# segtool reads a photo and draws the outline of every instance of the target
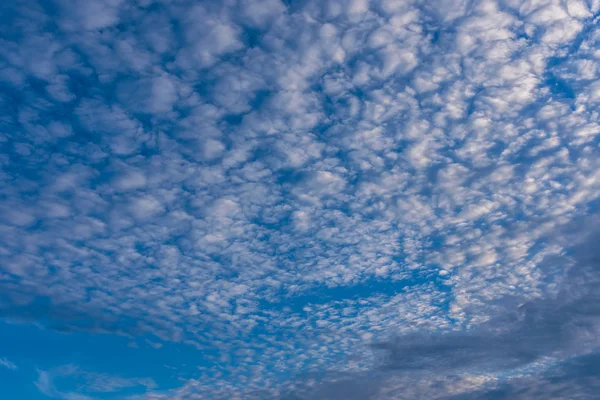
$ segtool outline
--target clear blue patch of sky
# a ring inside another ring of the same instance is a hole
[[[0,367],[0,383],[3,399],[30,399],[47,398],[38,393],[35,383],[38,377],[38,370],[49,370],[64,365],[73,364],[78,366],[82,371],[106,374],[122,378],[151,378],[156,382],[159,390],[166,390],[180,386],[180,378],[189,379],[199,377],[197,366],[212,364],[205,357],[207,353],[182,343],[161,342],[162,347],[154,348],[144,340],[148,339],[154,343],[160,342],[155,338],[137,336],[134,342],[129,337],[85,332],[63,333],[39,327],[29,323],[20,323],[0,322],[0,357],[4,357],[18,365],[19,369],[15,371]],[[75,388],[68,386],[68,379],[57,380],[67,387],[57,387],[58,390],[67,392]],[[132,392],[140,390],[140,387],[127,389]],[[115,394],[107,393],[106,399]],[[125,389],[118,394],[125,395]]]

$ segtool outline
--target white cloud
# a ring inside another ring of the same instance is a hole
[[[75,29],[80,27],[87,30],[95,30],[109,27],[115,24],[119,21],[119,11],[123,0],[102,0],[91,2],[80,0],[73,2],[69,2],[61,0],[61,4],[63,12],[68,15],[61,21],[62,26],[67,29]]]
[[[122,100],[130,109],[141,112],[154,113],[165,113],[171,111],[173,106],[178,98],[176,81],[172,78],[165,74],[162,74],[157,76],[126,83],[121,86],[120,92],[120,96]]]
[[[16,371],[18,368],[18,366],[9,360],[3,357],[1,358],[0,359],[0,366],[4,367],[10,370]]]
[[[146,389],[154,389],[157,385],[152,379],[142,378],[127,379],[109,375],[91,372],[81,370],[78,366],[70,364],[54,368],[50,370],[38,370],[38,378],[35,383],[39,391],[50,398],[70,400],[91,400],[102,394],[110,394],[125,395],[122,391],[126,389],[130,389],[138,387],[142,387]],[[66,378],[79,378],[82,383],[78,385],[77,392],[65,391],[57,388],[57,378]]]
[[[23,299],[44,296],[85,315],[96,310],[110,322],[122,317],[140,322],[134,333],[223,351],[223,363],[208,358],[202,378],[183,387],[177,395],[185,397],[204,381],[217,392],[244,395],[259,386],[274,385],[275,371],[302,372],[338,368],[341,354],[369,360],[361,338],[382,339],[389,331],[459,329],[476,326],[493,317],[506,299],[518,303],[549,294],[564,270],[544,273],[541,262],[562,252],[548,242],[557,227],[588,213],[598,199],[598,112],[599,31],[593,18],[600,3],[579,1],[435,1],[431,3],[364,0],[281,2],[127,2],[107,1],[61,3],[56,31],[44,30],[50,23],[40,7],[30,13],[21,12],[15,35],[2,39],[0,77],[6,88],[2,95],[0,243],[2,291]],[[60,399],[49,371],[40,373],[39,385]],[[239,371],[250,371],[246,381],[229,382],[224,376],[245,376]],[[124,333],[108,321],[102,331]]]
[[[199,5],[189,9],[185,10],[183,16],[184,33],[188,46],[179,53],[177,60],[177,64],[182,68],[186,70],[196,67],[208,67],[217,62],[220,56],[243,48],[240,38],[240,28],[235,25],[226,19],[220,18],[218,14],[214,15]]]
[[[252,27],[264,28],[276,18],[282,15],[286,8],[280,0],[244,0],[240,2],[242,10],[242,15],[245,22],[249,23]]]

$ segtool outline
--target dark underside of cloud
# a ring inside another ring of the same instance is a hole
[[[538,375],[516,379],[493,389],[475,391],[445,398],[447,400],[507,399],[596,399],[600,390],[600,354],[596,352],[571,359],[558,366]]]
[[[514,307],[508,307],[484,325],[474,330],[434,334],[399,335],[386,342],[371,345],[380,356],[380,365],[368,372],[332,375],[314,379],[302,389],[295,389],[285,399],[438,399],[442,400],[503,399],[595,399],[600,397],[600,352],[599,348],[600,320],[600,250],[596,216],[570,225],[557,235],[564,245],[570,244],[572,251],[560,259],[571,264],[568,273],[553,297],[536,300]],[[464,383],[465,376],[492,376],[497,378],[487,384],[477,386],[472,391],[466,386],[457,394],[456,387]]]

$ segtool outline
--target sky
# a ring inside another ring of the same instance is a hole
[[[595,399],[600,387],[600,0],[3,0],[0,5],[0,398],[8,400],[253,400],[356,400]]]

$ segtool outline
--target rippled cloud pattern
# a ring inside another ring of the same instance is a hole
[[[0,389],[8,399],[193,399],[592,399],[600,390],[600,151],[600,0],[7,0],[0,7]]]

